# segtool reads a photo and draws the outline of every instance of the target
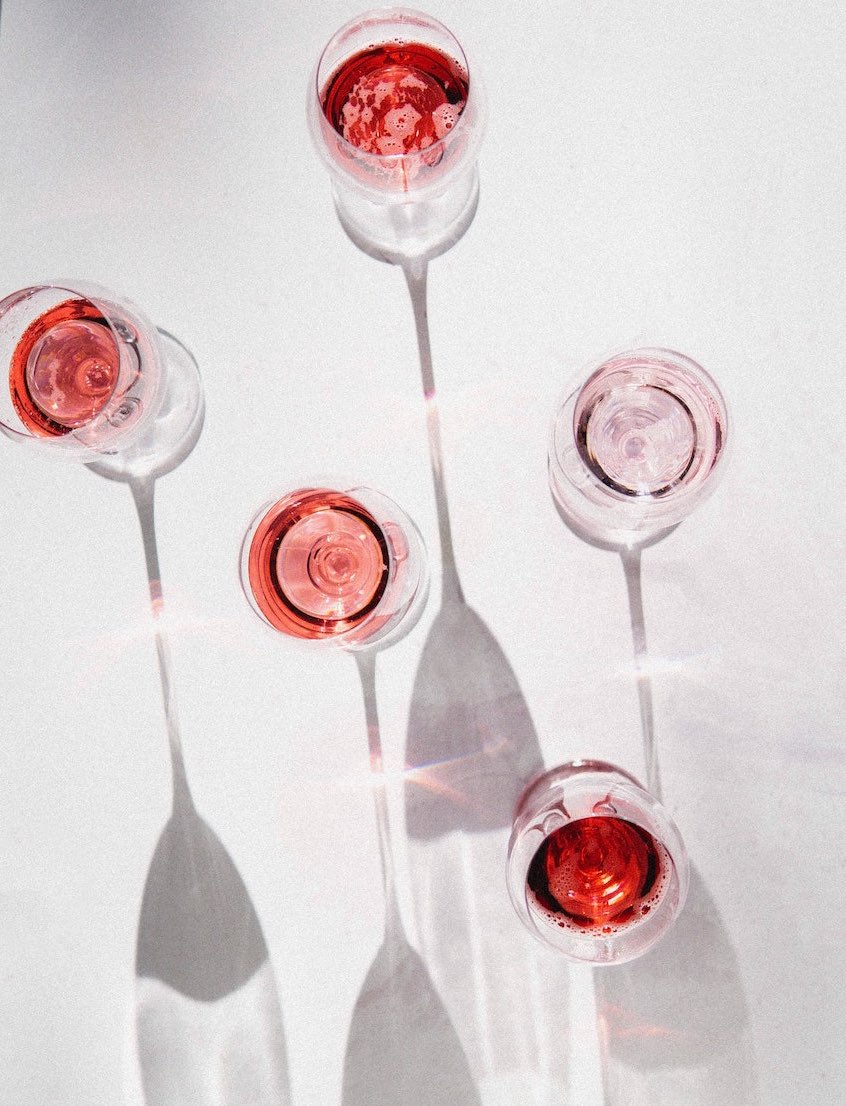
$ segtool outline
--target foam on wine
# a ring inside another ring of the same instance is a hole
[[[622,818],[599,815],[571,821],[548,836],[535,854],[527,874],[528,900],[534,913],[548,923],[592,936],[609,936],[637,924],[658,905],[667,887],[672,862],[665,847],[645,830]]]
[[[360,503],[345,494],[326,489],[307,489],[294,493],[273,505],[261,519],[250,541],[247,569],[250,588],[260,610],[272,627],[297,638],[318,639],[346,633],[371,614],[381,599],[388,582],[390,561],[386,539],[375,519]]]
[[[467,74],[457,62],[430,46],[419,43],[392,42],[373,46],[350,57],[333,74],[322,93],[322,108],[330,123],[347,142],[364,152],[381,156],[403,155],[427,150],[443,139],[455,125],[467,99],[468,87]]]
[[[113,333],[97,306],[87,301],[76,299],[58,304],[31,323],[20,339],[12,356],[9,381],[12,402],[21,421],[29,432],[44,437],[56,437],[87,425],[101,413],[114,392],[120,373],[120,353]]]

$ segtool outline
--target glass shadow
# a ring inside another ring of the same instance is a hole
[[[407,831],[412,838],[427,840],[456,830],[477,833],[510,826],[517,798],[528,781],[542,769],[542,756],[529,709],[507,656],[485,623],[466,603],[457,572],[444,476],[440,430],[427,313],[427,263],[410,261],[403,267],[415,318],[440,540],[442,575],[441,606],[430,628],[417,669],[407,727],[405,764],[409,774],[406,790]]]
[[[595,988],[603,1070],[604,1106],[652,1106],[655,1102],[683,1103],[687,1106],[759,1106],[747,1004],[734,951],[714,900],[694,865],[686,905],[673,929],[647,955],[621,966],[594,970]]]
[[[160,836],[147,875],[140,910],[136,950],[136,1023],[139,1064],[147,1106],[291,1106],[286,1042],[275,980],[261,927],[247,889],[222,843],[194,808],[184,765],[167,640],[159,623],[163,602],[154,517],[155,478],[179,464],[193,447],[200,433],[201,418],[189,441],[178,443],[170,455],[159,459],[141,449],[137,455],[89,465],[98,475],[128,484],[137,510],[146,564],[172,772],[173,804],[171,815]]]
[[[736,957],[716,904],[697,869],[693,864],[687,901],[677,921],[654,950],[622,966],[594,970],[605,1106],[651,1106],[656,1102],[683,1103],[687,1106],[755,1106],[759,1104],[747,1005]],[[627,590],[648,789],[660,800],[661,791],[642,594],[641,548],[620,550]]]
[[[361,682],[366,716],[385,904],[385,927],[383,939],[359,992],[351,1020],[345,1051],[342,1102],[346,1106],[481,1106],[481,1100],[458,1035],[421,956],[410,946],[403,926],[396,893],[395,872],[384,777],[381,773],[382,749],[376,698],[376,653],[367,651],[355,654]]]
[[[504,867],[507,841],[517,800],[524,786],[544,768],[539,741],[519,682],[499,642],[465,599],[458,576],[449,515],[427,313],[427,264],[421,260],[403,265],[416,325],[441,552],[441,606],[429,630],[416,673],[408,719],[405,754],[405,813],[420,952],[460,1036],[483,1102],[544,1106],[566,1106],[568,1099],[568,975],[564,963],[551,958],[523,930],[513,913],[505,890]]]

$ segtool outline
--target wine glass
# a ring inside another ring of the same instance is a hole
[[[396,8],[368,11],[344,25],[329,41],[316,64],[308,94],[308,121],[315,145],[330,174],[338,217],[352,241],[372,256],[393,262],[436,257],[460,238],[472,220],[478,200],[477,156],[484,123],[483,95],[475,72],[472,76],[462,47],[453,34],[438,21],[419,11]]]
[[[518,803],[507,853],[507,882],[510,898],[519,917],[536,938],[572,960],[600,965],[622,963],[639,956],[652,947],[675,921],[684,904],[689,881],[688,857],[679,831],[662,806],[631,775],[616,766],[600,761],[576,760],[548,770],[527,787]]]
[[[268,626],[294,639],[323,647],[338,646],[353,652],[360,677],[365,709],[385,907],[385,933],[355,1004],[344,1053],[343,1106],[386,1101],[456,1100],[469,1105],[481,1103],[461,1043],[423,962],[406,937],[398,904],[376,693],[376,654],[410,630],[423,610],[428,581],[424,546],[417,528],[398,506],[379,492],[342,482],[300,488],[277,497],[258,512],[247,531],[241,554],[241,581],[250,605]]]
[[[649,544],[670,530],[713,491],[724,468],[728,431],[726,404],[716,384],[704,369],[685,355],[665,349],[638,349],[619,353],[602,363],[571,389],[556,410],[551,431],[548,456],[550,489],[561,513],[573,530],[587,539],[617,547]]]
[[[102,475],[124,478],[157,475],[174,467],[190,452],[200,433],[205,407],[197,367],[189,352],[172,336],[155,328],[135,305],[97,285],[75,280],[37,284],[13,293],[0,301],[0,361],[8,366],[8,388],[0,390],[0,430],[13,440],[38,449],[48,456],[96,463]]]
[[[391,644],[411,628],[423,610],[428,580],[423,542],[415,525],[390,499],[371,488],[302,487],[275,498],[258,512],[250,526],[242,546],[241,573],[243,589],[254,610],[270,627],[301,641],[330,642],[354,650]]]

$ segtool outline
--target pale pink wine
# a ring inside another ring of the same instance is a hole
[[[20,338],[12,356],[9,381],[11,397],[19,418],[29,432],[44,437],[57,437],[86,425],[101,412],[114,392],[120,372],[120,353],[113,333],[96,305],[85,300],[73,299],[56,305],[33,321]]]
[[[322,488],[297,491],[274,504],[262,517],[251,538],[247,561],[248,582],[257,606],[272,627],[295,637],[312,640],[330,637],[349,632],[371,614],[383,596],[389,577],[389,554],[385,536],[373,516],[358,501],[340,492]]]
[[[321,98],[323,110],[332,127],[350,144],[366,153],[382,156],[402,155],[424,151],[445,137],[454,126],[467,100],[468,88],[467,74],[458,63],[433,47],[420,43],[389,42],[377,45],[356,53],[340,65],[328,81]]]
[[[619,494],[633,497],[646,496],[656,498],[671,496],[703,481],[719,459],[724,443],[725,428],[721,411],[697,374],[680,363],[670,365],[658,359],[620,358],[592,378],[579,396],[574,414],[575,443],[584,463],[603,484]]]
[[[666,884],[671,862],[665,848],[649,832],[622,818],[602,815],[577,819],[556,830],[544,841],[532,861],[527,876],[530,903],[535,911],[551,922],[566,928],[610,935],[648,915],[660,899]]]

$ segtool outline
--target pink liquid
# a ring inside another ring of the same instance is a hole
[[[334,72],[322,94],[322,105],[328,121],[349,143],[362,151],[380,156],[401,155],[423,151],[438,142],[452,129],[466,102],[468,87],[466,74],[458,63],[426,44],[392,42],[373,46],[350,57]]]
[[[388,584],[388,550],[384,535],[372,515],[353,498],[329,489],[304,489],[283,499],[270,508],[257,527],[250,545],[247,568],[249,585],[260,611],[274,628],[298,638],[318,639],[343,634],[362,622],[377,606]]]
[[[658,359],[622,358],[608,364],[588,382],[577,402],[573,420],[577,447],[585,464],[608,488],[628,496],[664,497],[695,482],[701,482],[717,461],[723,448],[725,427],[716,402],[696,374],[677,364],[667,364]]]
[[[543,843],[532,861],[527,878],[530,902],[547,920],[567,928],[593,931],[608,935],[645,917],[659,900],[665,886],[670,862],[665,849],[646,831],[623,819],[609,816],[596,816],[574,820],[552,833]]]
[[[113,394],[120,372],[120,354],[112,331],[96,306],[84,300],[71,300],[49,309],[27,328],[15,349],[10,368],[10,391],[15,408],[24,426],[32,433],[46,437],[60,436],[89,423],[102,411]]]

